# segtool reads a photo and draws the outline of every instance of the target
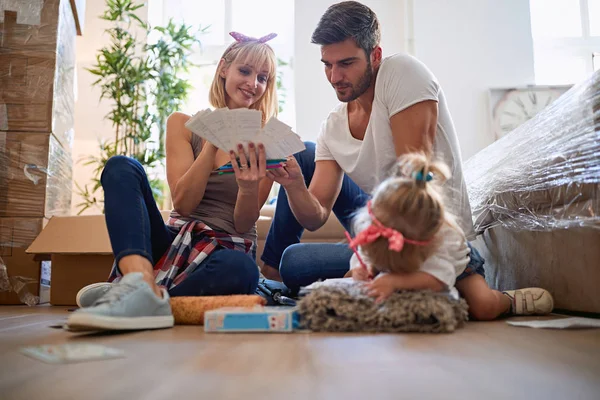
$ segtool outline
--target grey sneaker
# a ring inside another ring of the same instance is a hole
[[[162,288],[163,298],[158,298],[148,284],[144,281],[142,273],[131,273],[126,275],[117,283],[113,283],[105,295],[94,302],[92,306],[80,309],[72,313],[67,320],[68,329],[79,330],[135,330],[167,328],[174,326],[174,319],[171,310],[168,292]]]
[[[101,282],[88,285],[81,289],[77,294],[76,299],[76,303],[78,307],[83,308],[92,306],[94,302],[103,296],[111,287],[113,283],[107,282]]]

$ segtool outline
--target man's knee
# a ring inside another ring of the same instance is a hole
[[[302,244],[293,244],[286,248],[282,255],[279,270],[282,281],[289,287],[293,287],[297,286],[299,267],[298,261],[300,260],[302,254],[305,253],[302,249],[303,248]]]

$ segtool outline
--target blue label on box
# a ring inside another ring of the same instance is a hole
[[[209,311],[205,313],[205,332],[292,332],[298,325],[298,317],[297,308],[293,307],[261,307],[253,309],[239,308],[225,308]]]
[[[47,286],[49,287],[51,283],[51,261],[42,261],[41,263],[41,267],[40,284],[43,286]]]

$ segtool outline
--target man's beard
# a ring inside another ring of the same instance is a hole
[[[357,85],[355,86],[351,86],[352,90],[350,94],[345,97],[340,97],[340,94],[338,92],[338,99],[343,102],[348,102],[352,101],[356,99],[366,92],[370,86],[373,75],[372,67],[369,59],[365,73],[361,77]]]

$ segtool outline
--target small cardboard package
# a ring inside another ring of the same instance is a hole
[[[299,327],[299,315],[296,307],[256,307],[252,308],[238,307],[227,307],[205,312],[204,322],[205,332],[292,332]]]

